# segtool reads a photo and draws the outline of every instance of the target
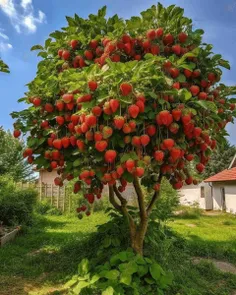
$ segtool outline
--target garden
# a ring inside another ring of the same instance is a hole
[[[219,54],[212,53],[213,46],[202,41],[204,33],[203,29],[194,29],[192,20],[184,16],[184,10],[174,5],[166,7],[159,3],[125,21],[117,15],[106,17],[106,6],[85,19],[76,14],[72,17],[66,17],[68,25],[52,33],[43,45],[34,45],[31,49],[40,57],[35,78],[28,84],[26,95],[18,100],[23,109],[10,113],[14,123],[13,134],[0,128],[0,236],[4,236],[17,229],[18,233],[14,240],[0,247],[0,295],[18,294],[121,295],[234,295],[236,290],[236,219],[234,215],[222,212],[205,212],[197,206],[184,207],[179,205],[179,192],[183,186],[195,186],[214,170],[227,169],[228,160],[216,165],[223,152],[235,153],[235,147],[230,146],[226,139],[226,125],[233,122],[236,115],[236,87],[223,84],[222,79],[223,71],[230,70],[230,64]],[[19,183],[38,184],[40,171],[58,172],[53,184],[59,188],[66,186],[70,196],[72,212],[63,212],[42,198],[34,187],[23,188]],[[1,60],[0,69],[4,72],[9,73],[9,67]],[[131,193],[134,197],[136,202],[131,202]]]

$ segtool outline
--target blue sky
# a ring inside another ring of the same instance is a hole
[[[45,40],[52,31],[59,29],[66,24],[65,15],[71,16],[75,13],[83,17],[87,17],[91,13],[95,13],[102,6],[107,5],[108,15],[112,15],[116,13],[121,17],[126,18],[138,14],[157,2],[149,0],[128,0],[108,1],[62,0],[0,0],[0,55],[9,66],[11,71],[10,75],[0,73],[1,104],[0,111],[0,125],[7,129],[12,129],[12,125],[13,121],[9,115],[10,112],[22,109],[22,104],[17,104],[17,99],[23,96],[26,89],[25,84],[32,80],[35,76],[37,63],[39,61],[34,52],[30,52],[30,48],[36,44],[43,44]],[[204,29],[205,32],[204,41],[214,45],[214,52],[222,54],[224,58],[229,60],[231,65],[231,71],[224,71],[223,80],[227,85],[236,85],[236,55],[235,51],[236,45],[236,0],[225,0],[221,1],[209,0],[165,0],[160,3],[166,6],[171,4],[175,4],[184,8],[186,16],[191,17],[195,26]],[[236,144],[236,126],[231,124],[228,128],[230,135],[229,139],[231,143]]]

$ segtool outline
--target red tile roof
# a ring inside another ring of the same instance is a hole
[[[221,172],[204,180],[204,182],[212,182],[229,181],[236,181],[236,167],[233,168],[224,170]]]

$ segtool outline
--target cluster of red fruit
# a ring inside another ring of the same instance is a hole
[[[78,176],[79,180],[75,182],[74,192],[83,191],[88,204],[92,204],[95,200],[100,199],[105,184],[112,185],[118,184],[118,189],[121,193],[127,188],[127,180],[137,177],[148,180],[148,187],[157,191],[161,189],[158,179],[149,177],[152,173],[159,172],[167,178],[175,189],[180,189],[184,182],[189,185],[198,183],[190,174],[188,170],[188,162],[197,160],[196,169],[201,173],[209,159],[211,152],[216,146],[216,141],[212,135],[232,120],[232,112],[236,105],[221,97],[221,88],[213,86],[221,79],[218,73],[205,69],[201,70],[197,65],[201,65],[200,58],[191,56],[187,57],[185,63],[195,64],[192,70],[184,68],[178,68],[169,56],[173,55],[177,58],[182,56],[196,47],[188,41],[187,33],[181,32],[175,38],[171,33],[165,34],[162,28],[147,31],[145,38],[133,38],[126,34],[118,40],[110,40],[106,38],[99,40],[91,40],[87,46],[82,45],[78,40],[72,40],[66,48],[58,50],[58,56],[66,61],[60,70],[65,70],[70,67],[81,68],[89,65],[91,61],[103,66],[107,58],[114,62],[125,62],[131,60],[142,61],[145,54],[162,55],[166,59],[161,62],[161,71],[173,80],[173,84],[166,89],[170,91],[184,89],[189,91],[192,96],[189,102],[206,101],[213,102],[218,110],[218,115],[221,121],[216,123],[213,119],[205,122],[204,118],[206,110],[195,110],[179,100],[174,94],[166,94],[165,89],[158,92],[155,99],[147,93],[140,93],[131,82],[120,82],[117,98],[111,97],[101,102],[97,101],[100,86],[103,82],[102,78],[91,79],[84,88],[69,93],[62,89],[54,102],[45,102],[43,98],[35,96],[29,98],[29,102],[34,104],[38,118],[33,119],[33,124],[38,127],[37,132],[32,134],[32,138],[42,138],[45,131],[50,130],[49,135],[40,151],[28,148],[23,152],[29,163],[34,163],[33,154],[42,154],[42,149],[49,170],[58,169],[59,176],[55,179],[55,185],[62,186],[65,179],[69,181]],[[80,152],[78,156],[79,163],[71,171],[67,170],[71,155],[76,149]],[[78,213],[91,214],[87,206],[83,205],[77,209]],[[146,113],[148,106],[154,113],[154,117],[149,118]],[[130,102],[125,105],[121,103],[121,98],[128,97]],[[21,133],[17,128],[14,132],[14,137],[19,137]],[[84,103],[95,102],[89,107],[84,107]],[[84,158],[88,158],[88,162],[83,162]],[[78,168],[79,175],[74,171]],[[159,100],[166,103],[159,104]],[[83,50],[83,54],[77,55]]]

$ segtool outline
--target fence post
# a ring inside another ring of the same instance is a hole
[[[40,183],[39,187],[40,201],[42,201],[42,183]]]
[[[60,187],[58,185],[58,189],[57,200],[57,209],[59,209],[59,203],[60,191]]]
[[[51,205],[53,205],[53,184],[51,184]]]

